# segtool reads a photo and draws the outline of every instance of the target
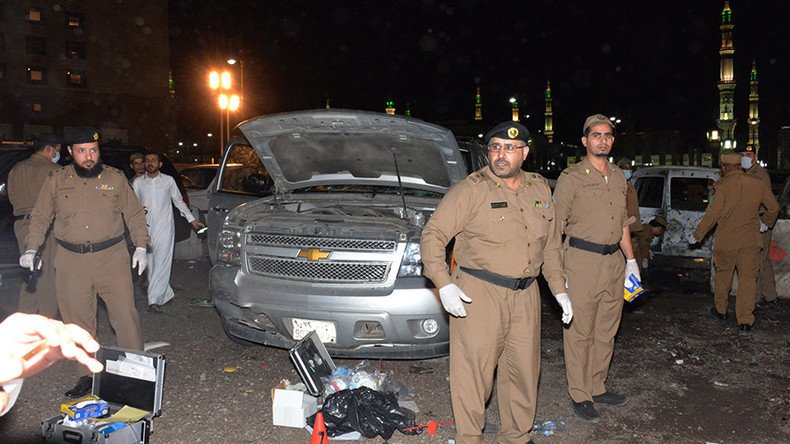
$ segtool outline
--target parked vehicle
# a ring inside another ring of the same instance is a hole
[[[655,253],[654,264],[659,265],[664,264],[674,267],[709,270],[713,235],[708,235],[702,243],[693,247],[688,244],[687,238],[694,230],[704,214],[713,182],[719,179],[720,173],[718,169],[702,167],[670,166],[642,168],[634,172],[632,180],[637,191],[640,208],[640,216],[643,223],[648,223],[656,214],[666,216],[668,225],[664,233],[653,241],[652,248]]]
[[[199,210],[201,215],[201,221],[205,221],[205,218],[208,211],[210,190],[209,189],[216,176],[218,168],[218,164],[205,164],[192,166],[182,169],[178,173],[185,187],[188,192],[191,205]]]
[[[423,277],[419,251],[421,230],[448,188],[487,163],[485,146],[473,140],[462,140],[463,152],[449,130],[413,118],[350,110],[316,110],[257,117],[237,126],[239,134],[229,142],[210,198],[209,227],[219,228],[210,254],[217,264],[210,271],[210,292],[227,334],[233,340],[289,348],[314,329],[334,357],[425,358],[448,353],[448,320],[431,282]]]

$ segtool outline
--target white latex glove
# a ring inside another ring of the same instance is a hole
[[[768,227],[764,222],[760,221],[760,225],[759,230],[760,233],[765,233],[768,229]]]
[[[470,303],[473,301],[456,284],[449,284],[439,289],[440,298],[443,306],[446,311],[453,316],[458,317],[466,317],[466,312],[462,302]]]
[[[693,234],[689,234],[688,238],[687,239],[688,243],[691,245],[697,244],[698,242],[695,238]]]
[[[647,269],[648,267],[648,260],[646,257],[642,262],[642,267],[643,269]]]
[[[36,250],[28,250],[19,258],[19,265],[30,270],[30,271],[34,271],[34,261]],[[42,265],[41,261],[39,261],[37,269],[41,269]]]
[[[573,310],[571,302],[567,293],[560,293],[555,296],[556,299],[563,311],[562,320],[563,324],[569,324],[573,317]]]
[[[147,266],[147,262],[146,249],[141,247],[137,247],[134,252],[132,258],[132,262],[131,266],[133,270],[136,267],[138,267],[138,275],[141,275]]]
[[[628,283],[628,278],[632,273],[641,283],[641,278],[638,265],[635,259],[628,259],[626,262],[625,273],[625,277],[624,284]]]

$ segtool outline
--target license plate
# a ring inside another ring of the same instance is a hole
[[[334,322],[292,318],[293,336],[294,340],[300,340],[306,336],[312,331],[316,331],[320,340],[324,343],[335,343],[337,334]]]

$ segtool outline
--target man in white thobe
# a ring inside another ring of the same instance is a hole
[[[174,297],[174,292],[169,283],[172,265],[175,230],[171,202],[195,229],[203,228],[203,224],[196,220],[184,202],[175,182],[171,176],[160,172],[162,164],[157,153],[146,153],[144,159],[146,174],[135,179],[132,187],[145,210],[150,240],[150,247],[147,254],[148,258],[148,309],[152,312],[162,312],[162,306]]]

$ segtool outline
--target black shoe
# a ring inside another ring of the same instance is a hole
[[[728,316],[726,312],[723,314],[719,313],[715,307],[711,307],[710,311],[711,315],[717,319],[722,321],[727,320]]]
[[[602,394],[592,397],[594,403],[599,404],[603,404],[613,406],[622,406],[628,404],[628,399],[626,396],[615,394],[610,392],[606,392]]]
[[[584,401],[582,402],[572,402],[572,409],[576,415],[580,417],[584,421],[588,422],[597,423],[601,421],[601,417],[595,408],[593,402],[589,401]]]
[[[155,304],[152,304],[148,305],[148,311],[152,313],[164,313],[164,311],[161,305]]]
[[[742,336],[751,336],[752,332],[752,326],[749,324],[740,324],[739,329],[739,335]]]
[[[755,307],[762,310],[767,309],[774,309],[778,308],[779,302],[778,304],[778,299],[775,299],[770,301],[766,300],[762,300],[756,303]]]
[[[79,398],[84,396],[90,393],[92,388],[92,376],[81,376],[78,380],[74,387],[69,390],[64,395],[71,398]]]

